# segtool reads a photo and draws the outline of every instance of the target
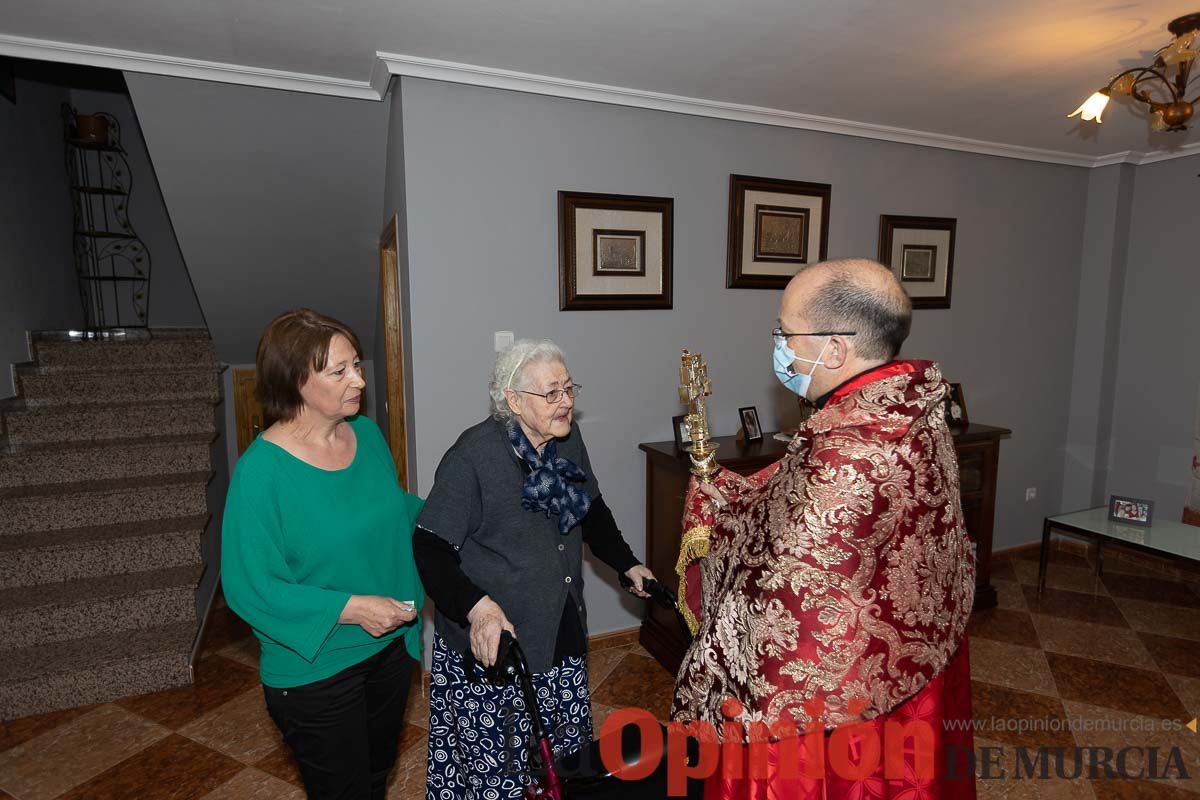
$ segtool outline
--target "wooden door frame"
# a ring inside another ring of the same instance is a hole
[[[404,337],[404,310],[398,258],[399,230],[398,214],[394,213],[383,229],[379,240],[381,312],[384,336],[384,352],[375,356],[385,358],[384,367],[387,385],[383,387],[387,406],[387,436],[400,484],[406,491],[410,489],[409,470],[407,403],[406,398],[406,343]]]

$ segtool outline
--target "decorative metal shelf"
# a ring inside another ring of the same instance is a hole
[[[128,192],[118,189],[104,187],[88,186],[71,186],[72,190],[80,193],[97,195],[114,196],[128,196]]]
[[[118,144],[106,144],[83,140],[66,138],[66,142],[69,146],[84,150],[103,152],[111,152],[125,154],[125,150]]]
[[[70,105],[63,105],[65,151],[74,216],[73,250],[87,332],[99,334],[113,329],[147,328],[151,258],[144,243],[138,236],[129,218],[129,198],[133,189],[128,154],[121,144],[119,122],[110,114],[79,115]]]
[[[133,234],[109,231],[83,230],[85,231],[76,231],[77,235],[94,238],[119,239],[125,239],[130,240],[139,238]]]

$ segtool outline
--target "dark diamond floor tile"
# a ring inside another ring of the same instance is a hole
[[[1134,599],[1190,608],[1200,608],[1200,597],[1185,584],[1165,579],[1117,573],[1105,573],[1102,579],[1111,596]]]
[[[1049,696],[1022,691],[976,681],[971,682],[973,715],[980,723],[976,731],[976,737],[1008,745],[1031,747],[1058,747],[1073,748],[1076,742],[1069,729],[1065,711],[1060,700]]]
[[[667,671],[652,658],[631,653],[626,655],[591,696],[593,702],[618,708],[635,707],[646,709],[658,719],[668,720],[674,690],[675,676]]]
[[[179,735],[172,734],[63,795],[62,800],[126,800],[131,797],[140,800],[174,800],[178,798],[199,798],[230,779],[245,767],[239,762]]]
[[[1024,586],[1023,590],[1030,612],[1038,613],[1086,622],[1109,625],[1116,627],[1129,627],[1122,613],[1115,603],[1109,597],[1048,588],[1039,596],[1036,586]]]
[[[196,666],[196,684],[155,693],[116,700],[117,705],[167,727],[176,730],[221,704],[252,688],[260,680],[257,671],[248,666],[221,656],[212,656],[201,660]]]
[[[1005,558],[995,560],[991,563],[990,574],[990,579],[1010,580],[1016,582],[1019,580],[1010,559]]]
[[[265,757],[254,764],[255,767],[295,786],[303,788],[303,781],[297,765],[290,748],[286,744],[282,744],[268,753]]]
[[[1195,678],[1200,678],[1200,658],[1197,658],[1197,643],[1194,641],[1138,631],[1137,634],[1161,670],[1165,673]]]
[[[1097,800],[1196,800],[1200,796],[1188,791],[1157,780],[1106,780],[1102,779],[1090,782]]]
[[[1190,715],[1162,673],[1057,653],[1047,652],[1046,656],[1062,699],[1115,709],[1158,719],[1191,719]]]
[[[1087,558],[1078,554],[1057,548],[1053,548],[1049,550],[1048,563],[1087,568],[1091,565]],[[1014,554],[1013,558],[1017,560],[1040,562],[1040,548],[1032,548],[1020,551]]]
[[[968,622],[968,635],[974,638],[983,638],[1031,647],[1040,647],[1039,638],[1030,615],[1025,612],[999,608],[973,612]]]

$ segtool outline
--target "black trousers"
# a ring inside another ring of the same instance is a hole
[[[267,710],[295,755],[309,800],[385,800],[388,776],[394,765],[414,663],[399,637],[379,653],[328,678],[309,684],[283,689],[264,686]]]

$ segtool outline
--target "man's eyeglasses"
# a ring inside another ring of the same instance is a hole
[[[544,394],[523,390],[518,390],[522,393],[542,397],[548,404],[555,405],[559,403],[566,396],[574,399],[582,387],[580,384],[575,384],[561,389],[554,389]]]
[[[780,327],[776,327],[771,332],[773,337],[780,338],[787,338],[795,336],[852,336],[857,335],[857,332],[841,331],[796,332],[789,332],[785,331]]]

